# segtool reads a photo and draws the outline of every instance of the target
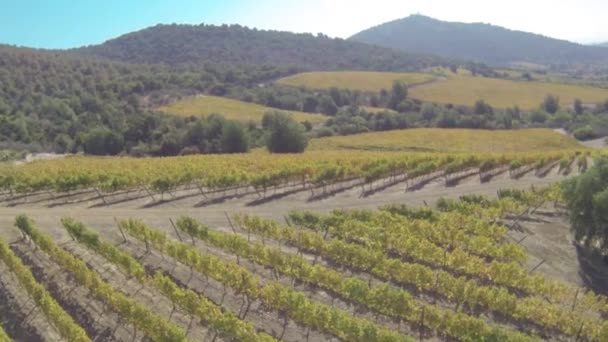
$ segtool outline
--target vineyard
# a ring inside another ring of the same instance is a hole
[[[318,150],[346,150],[391,151],[408,152],[423,151],[436,152],[501,153],[557,151],[564,150],[581,150],[581,145],[574,139],[549,129],[494,130],[464,129],[444,129],[422,128],[360,134],[353,136],[340,136],[311,140],[311,149]]]
[[[555,169],[564,174],[585,169],[592,152],[587,150],[559,149],[548,152],[503,153],[499,154],[443,153],[413,153],[342,151],[315,151],[300,155],[278,156],[259,152],[245,155],[213,155],[150,159],[73,157],[65,159],[35,162],[18,166],[0,165],[0,201],[9,206],[46,201],[55,201],[57,205],[76,199],[98,205],[109,205],[118,201],[125,202],[144,197],[151,203],[162,203],[186,197],[212,201],[224,198],[253,197],[253,201],[262,202],[295,193],[308,194],[307,200],[312,201],[355,188],[361,197],[373,195],[389,186],[400,186],[405,190],[418,188],[431,181],[441,180],[447,185],[455,184],[462,178],[477,175],[482,184],[497,175],[508,173],[513,180],[532,171],[540,177]]]
[[[2,312],[2,341],[21,340],[89,341],[94,340],[211,341],[418,341],[450,340],[459,341],[606,341],[608,337],[608,299],[591,291],[541,275],[530,263],[527,250],[511,236],[518,219],[533,214],[538,208],[560,202],[559,187],[532,191],[502,190],[494,201],[480,196],[465,196],[457,200],[440,200],[435,209],[391,205],[372,210],[335,210],[328,214],[293,211],[280,222],[249,214],[226,215],[225,224],[212,227],[190,216],[168,217],[154,225],[138,219],[117,219],[114,224],[94,227],[65,216],[52,227],[42,227],[25,215],[16,216],[13,227],[3,227],[12,241],[0,240],[0,276],[5,294],[0,302],[16,301]],[[31,328],[20,318],[25,302],[14,300],[24,294],[32,299],[40,322]]]
[[[402,147],[424,138],[391,133],[378,142],[395,150],[367,151],[364,147],[375,139],[363,136],[359,140],[327,141],[326,149],[314,149],[301,155],[274,155],[258,151],[241,155],[215,155],[162,158],[110,158],[76,157],[0,166],[0,222],[3,232],[0,242],[0,341],[392,341],[606,341],[608,337],[608,299],[578,285],[548,276],[536,254],[527,249],[520,222],[546,220],[536,211],[543,206],[560,211],[560,188],[542,186],[587,170],[602,151],[587,150],[547,130],[515,132],[516,136],[494,135],[494,144],[502,146],[502,152],[460,152],[470,139],[464,131],[445,132],[452,149],[406,152]],[[499,188],[489,199],[478,195],[442,196],[465,181],[483,187],[520,183],[540,186],[529,191]],[[431,204],[418,209],[402,204],[415,197],[435,186]],[[344,199],[356,204],[349,210]],[[124,212],[129,202],[137,205]]]
[[[395,81],[399,81],[411,85],[420,84],[433,81],[434,76],[430,74],[416,73],[369,72],[359,71],[342,71],[338,72],[306,72],[283,78],[277,81],[280,84],[298,87],[304,87],[314,89],[329,89],[333,87],[341,89],[346,89],[377,92],[390,89]]]

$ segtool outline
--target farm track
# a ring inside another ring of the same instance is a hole
[[[78,324],[84,328],[89,337],[97,341],[146,341],[140,332],[134,335],[134,327],[122,321],[116,313],[105,307],[103,303],[90,294],[88,290],[82,286],[77,285],[71,274],[54,263],[50,257],[30,243],[24,241],[20,241],[11,245],[14,251],[32,271],[38,282],[43,285],[68,314],[72,316]]]
[[[19,282],[19,281],[4,263],[0,262],[0,322],[5,331],[16,341],[39,342],[47,342],[64,341],[47,319],[43,312],[36,304]]]

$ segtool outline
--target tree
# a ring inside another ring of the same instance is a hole
[[[558,111],[559,107],[559,97],[557,97],[551,94],[547,94],[543,102],[542,107],[545,111],[551,114],[555,114]]]
[[[295,121],[287,114],[278,112],[273,114],[272,122],[270,126],[270,133],[267,142],[267,148],[272,153],[302,153],[308,145],[308,140],[303,126]]]
[[[332,97],[326,95],[322,97],[318,108],[321,113],[328,115],[334,115],[338,112],[338,108]]]
[[[304,99],[302,106],[302,111],[304,112],[308,112],[312,113],[317,112],[317,108],[319,104],[319,102],[316,98],[312,96],[309,96]]]
[[[428,122],[430,122],[436,118],[437,114],[437,110],[434,104],[426,103],[421,108],[421,115],[424,120]]]
[[[122,135],[112,131],[108,127],[100,126],[92,129],[85,135],[84,142],[84,152],[89,154],[98,155],[115,155],[121,152],[124,147],[124,139]]]
[[[573,104],[574,112],[578,115],[582,114],[584,110],[583,104],[581,100],[577,98],[578,99],[575,99]]]
[[[584,126],[574,130],[573,135],[576,139],[583,141],[590,140],[597,138],[598,136],[597,132],[590,126]]]
[[[393,84],[391,93],[388,106],[392,109],[397,111],[397,106],[403,101],[407,98],[408,91],[407,89],[407,85],[401,82],[397,81],[396,80]]]
[[[608,249],[608,158],[603,157],[596,160],[593,167],[580,176],[567,180],[563,185],[563,194],[568,207],[570,220],[576,240],[583,243],[588,247],[599,247],[602,249]]]
[[[493,108],[483,100],[479,100],[475,102],[474,110],[475,114],[482,115],[491,114],[489,115],[493,114]]]
[[[225,124],[223,128],[221,139],[222,149],[222,153],[244,153],[249,151],[249,138],[247,133],[243,126],[239,122],[230,121]]]
[[[453,128],[457,126],[456,115],[451,111],[447,111],[442,113],[437,123],[437,126],[441,128]]]
[[[179,154],[182,149],[182,145],[180,144],[180,140],[174,132],[169,133],[164,135],[161,142],[159,153],[162,156],[174,156]]]

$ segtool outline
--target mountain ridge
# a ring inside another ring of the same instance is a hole
[[[608,51],[598,47],[592,47],[568,41],[528,32],[507,29],[503,27],[484,23],[467,23],[443,21],[419,14],[381,24],[362,31],[350,37],[349,40],[390,48],[437,55],[446,58],[469,59],[484,63],[497,65],[518,62],[528,62],[546,65],[572,65],[588,63],[600,64],[608,62]]]
[[[68,50],[83,55],[92,55],[122,62],[154,64],[170,64],[205,63],[271,65],[297,65],[308,69],[323,70],[355,69],[359,70],[400,71],[415,70],[434,65],[447,64],[445,59],[424,54],[414,54],[337,38],[331,38],[323,34],[293,33],[285,31],[260,30],[238,25],[213,25],[160,24],[137,31],[128,33],[100,44]]]

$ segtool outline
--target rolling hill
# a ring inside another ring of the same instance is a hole
[[[598,47],[582,45],[526,32],[510,30],[502,27],[481,23],[470,23],[447,22],[420,15],[413,15],[408,17],[379,25],[355,34],[349,40],[413,52],[433,54],[449,58],[468,59],[491,64],[506,64],[516,62],[526,62],[544,65],[551,64],[559,64],[572,65],[588,63],[599,64],[608,62],[608,50]]]
[[[207,116],[214,113],[223,115],[227,119],[245,122],[254,121],[261,123],[262,117],[269,112],[277,111],[277,109],[263,106],[253,103],[215,96],[198,96],[187,98],[159,108],[160,111],[170,114],[174,114],[184,116]],[[315,114],[293,111],[282,111],[289,113],[299,122],[322,123],[328,118],[319,114]]]
[[[361,70],[416,70],[430,65],[445,64],[444,59],[420,54],[413,54],[341,39],[334,39],[321,34],[317,35],[252,29],[238,25],[174,25],[158,25],[112,39],[102,44],[75,49],[78,53],[97,56],[128,63],[168,64],[203,63],[273,65],[293,65],[307,69],[322,70],[356,69]]]

